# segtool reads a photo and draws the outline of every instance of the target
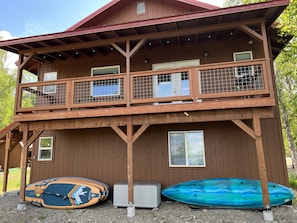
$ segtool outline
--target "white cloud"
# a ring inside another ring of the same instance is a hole
[[[6,67],[8,69],[12,70],[17,68],[16,64],[14,63],[19,59],[17,54],[16,54],[9,52],[7,54],[6,62],[5,60],[4,67]],[[8,31],[2,30],[4,31],[0,31],[0,39],[3,40],[7,40],[16,38],[18,37],[13,37]]]
[[[8,40],[13,38],[15,37],[11,37],[13,36],[7,31],[3,30],[4,31],[0,31],[0,34],[1,40]]]

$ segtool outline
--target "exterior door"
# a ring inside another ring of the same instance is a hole
[[[153,76],[153,92],[154,97],[158,98],[163,97],[182,96],[189,95],[190,91],[189,74],[185,72],[178,72],[176,73],[169,73],[157,75]],[[186,67],[197,66],[201,63],[199,59],[195,59],[193,60],[178,61],[170,62],[153,64],[152,67],[153,70],[178,69],[179,68]]]

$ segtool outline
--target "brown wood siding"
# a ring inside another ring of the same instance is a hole
[[[165,48],[161,47],[156,47],[148,48],[144,45],[135,56],[131,58],[131,72],[147,70],[152,70],[152,64],[157,63],[183,60],[194,59],[200,59],[200,64],[204,64],[222,62],[233,61],[233,52],[244,51],[252,51],[254,59],[260,58],[264,58],[263,48],[260,44],[256,42],[252,45],[247,43],[247,38],[235,39],[228,38],[224,40],[209,40],[204,42],[194,43],[190,43],[180,46],[175,44],[171,44]],[[45,63],[41,65],[39,76],[41,81],[43,78],[43,74],[46,72],[51,72],[55,71],[58,72],[58,79],[78,77],[87,76],[91,76],[91,67],[98,67],[116,65],[120,65],[122,74],[126,71],[126,65],[125,58],[114,49],[113,51],[109,52],[107,56],[99,54],[89,57],[81,55],[80,59],[74,59],[61,62]],[[210,56],[206,57],[203,54],[204,50],[208,52]],[[144,58],[148,59],[148,63],[144,63]]]
[[[258,179],[258,172],[255,143],[250,137],[231,122],[213,122],[209,123],[200,123],[150,126],[140,138],[134,143],[134,181],[157,181],[161,182],[163,187],[179,182],[188,180],[219,177],[238,177]],[[81,176],[101,180],[111,185],[119,181],[127,181],[127,161],[126,145],[112,129],[108,128],[100,128],[102,129],[68,130],[47,132],[43,135],[54,136],[54,157],[53,161],[42,161],[33,160],[32,171],[32,182],[43,179],[60,176]],[[206,168],[170,168],[168,161],[168,131],[173,131],[176,130],[203,130],[205,139],[206,164]],[[262,120],[263,140],[265,151],[267,166],[268,180],[287,185],[287,180],[285,159],[279,133],[276,126],[276,119],[271,119],[267,120]],[[36,145],[34,154],[37,158],[37,148]],[[249,126],[252,122],[246,122]]]
[[[9,157],[9,168],[21,167],[20,166],[20,162],[21,146],[19,144],[10,152]],[[0,165],[3,171],[4,166],[5,150],[5,143],[1,143],[3,144],[0,144]]]
[[[104,12],[99,16],[93,20],[83,25],[84,28],[92,26],[102,26],[125,23],[140,21],[157,18],[167,17],[177,15],[183,15],[188,13],[202,11],[207,11],[204,9],[185,4],[174,1],[166,0],[146,0],[140,2],[145,2],[146,8],[146,12],[143,14],[137,14],[137,2],[141,1],[132,1],[121,3],[121,2],[117,4],[110,9]]]
[[[34,148],[34,154],[36,158],[33,160],[32,169],[34,170],[32,176],[32,182],[41,179],[62,176],[81,176],[103,180],[107,182],[113,182],[116,180],[126,180],[126,152],[125,145],[117,135],[113,133],[113,130],[103,128],[95,131],[86,129],[84,130],[71,130],[55,132],[47,132],[42,136],[54,136],[54,142],[53,161],[37,161],[37,142]]]

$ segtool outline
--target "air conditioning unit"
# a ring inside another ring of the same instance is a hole
[[[141,208],[156,208],[160,206],[161,202],[161,184],[157,182],[135,182],[133,186],[134,196],[134,202],[133,206]],[[116,207],[127,207],[129,206],[128,201],[128,187],[127,183],[120,182],[114,184],[113,195],[113,205]]]

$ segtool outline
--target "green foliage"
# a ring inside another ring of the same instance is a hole
[[[296,157],[297,152],[296,148],[297,142],[297,81],[297,68],[296,70],[297,59],[297,0],[291,0],[289,5],[283,14],[279,17],[279,26],[281,29],[281,35],[285,35],[289,34],[293,37],[290,42],[276,59],[276,64],[278,76],[277,81],[278,92],[283,97],[279,97],[279,101],[281,113],[284,114],[286,113],[286,116],[282,115],[282,119],[283,123],[289,123],[289,128],[285,125],[288,143],[292,156]]]
[[[0,49],[0,130],[12,122],[14,110],[16,91],[16,76],[17,70],[9,68],[5,65],[8,60],[8,55],[6,51]],[[27,71],[23,71],[22,79],[22,83],[35,82],[37,81],[37,76]],[[34,95],[30,94],[24,94],[22,102],[24,107],[32,107],[35,100]],[[2,39],[0,35],[0,40]]]
[[[283,33],[288,33],[292,34],[296,39],[297,35],[297,25],[296,27],[297,21],[297,0],[291,0],[289,5],[284,12],[280,17],[278,21],[279,21],[280,25],[281,28]]]
[[[16,72],[14,71],[9,71],[4,65],[7,59],[7,54],[4,50],[0,50],[0,101],[0,129],[4,128],[7,125],[12,121],[14,106],[16,80],[15,82],[16,76]]]
[[[292,189],[297,190],[297,178],[296,174],[293,174],[289,176],[289,182],[290,186]]]

